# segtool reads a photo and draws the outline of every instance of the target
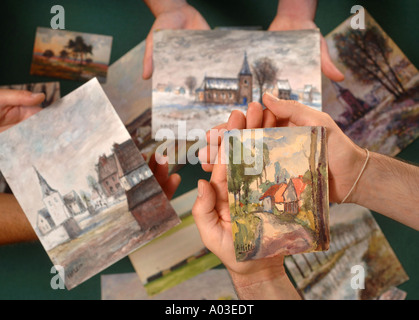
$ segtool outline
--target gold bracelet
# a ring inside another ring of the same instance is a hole
[[[367,148],[364,148],[365,152],[366,150],[367,156],[365,162],[355,182],[350,190],[343,200],[342,200],[340,204],[343,204],[347,199],[352,192],[359,180],[365,169],[369,159],[370,154]]]

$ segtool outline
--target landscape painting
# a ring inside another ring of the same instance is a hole
[[[236,257],[237,261],[268,257],[280,254],[287,255],[305,252],[327,250],[329,245],[328,208],[328,171],[325,127],[283,127],[279,128],[234,130],[226,132],[224,138],[226,149],[228,195]]]
[[[145,81],[142,77],[143,69],[143,61],[145,46],[145,41],[142,41],[109,67],[106,82],[102,87],[138,148],[149,159],[161,142],[153,140],[151,136],[152,112],[151,108],[152,92],[152,88],[151,79]],[[178,158],[186,154],[184,148],[188,149],[192,142],[186,142],[185,145],[177,143],[171,146],[175,150],[168,150],[167,154],[169,163],[169,173],[175,172],[186,162],[185,158]],[[174,154],[175,160],[169,157]]]
[[[331,236],[330,249],[324,252],[305,253],[286,257],[285,264],[297,286],[300,293],[306,300],[359,300],[382,299],[404,299],[405,292],[392,288],[406,282],[408,277],[384,235],[369,210],[363,207],[353,204],[345,204],[341,205],[333,205],[330,210],[330,232]],[[364,289],[353,289],[351,285],[351,279],[356,275],[350,271],[353,266],[362,266],[365,272],[365,278]]]
[[[326,37],[331,57],[336,66],[345,74],[345,81],[337,83],[323,77],[323,110],[331,115],[345,133],[358,145],[383,154],[394,156],[419,136],[419,72],[393,41],[365,10],[365,30],[350,28],[351,16]]]
[[[168,232],[139,249],[129,255],[132,264],[148,295],[153,296],[157,295],[196,276],[203,272],[208,270],[221,264],[221,260],[206,248],[202,241],[197,227],[191,213],[194,204],[198,193],[196,188],[170,201],[172,206],[182,221],[179,225],[173,228]]]
[[[35,93],[45,93],[45,99],[40,106],[44,108],[50,105],[56,101],[61,98],[60,89],[60,82],[40,82],[38,83],[17,84],[13,85],[4,85],[0,86],[0,89],[26,90]]]
[[[166,291],[151,297],[149,297],[136,273],[113,274],[101,276],[101,299],[104,300],[238,300],[238,299],[228,272],[225,268],[219,268],[206,271],[173,287]]]
[[[63,268],[65,285],[69,289],[73,288],[171,228],[177,225],[180,221],[145,161],[133,142],[96,79],[93,79],[52,105],[6,131],[0,134],[0,169],[53,263]]]
[[[262,94],[267,91],[282,99],[290,99],[299,101],[321,111],[320,30],[277,31],[219,30],[165,30],[155,31],[153,35],[153,58],[154,68],[152,80],[152,136],[155,137],[157,131],[164,128],[172,130],[178,139],[187,139],[185,132],[179,132],[179,121],[186,122],[186,132],[194,129],[208,130],[215,126],[228,121],[229,114],[235,109],[246,112],[248,103],[261,100]]]
[[[33,52],[33,57],[30,72],[31,75],[35,75],[81,81],[89,80],[95,77],[101,82],[106,82],[107,71],[110,59],[112,40],[112,36],[101,35],[38,27],[36,34]]]

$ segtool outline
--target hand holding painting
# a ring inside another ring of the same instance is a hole
[[[317,4],[317,0],[302,0],[298,1],[292,0],[280,0],[278,4],[277,14],[267,30],[272,31],[295,30],[312,29],[318,28],[315,23],[314,20]],[[322,35],[321,40],[321,59],[322,71],[325,76],[334,81],[344,81],[344,76],[333,63],[330,57],[326,41]]]
[[[250,103],[246,117],[241,111],[233,111],[227,124],[218,126],[218,130],[227,129],[263,128],[289,126],[324,126],[327,131],[327,137],[329,165],[329,196],[331,202],[349,202],[359,204],[389,217],[419,231],[419,211],[415,209],[415,196],[419,191],[419,167],[402,162],[370,151],[367,163],[365,150],[359,147],[346,136],[328,114],[314,110],[295,101],[281,100],[265,92],[262,103],[268,108],[264,110],[258,102]],[[219,257],[229,271],[241,299],[288,299],[299,298],[297,293],[287,277],[283,267],[283,256],[243,262],[236,262],[231,229],[231,224],[227,194],[227,184],[226,165],[219,161],[215,164],[202,164],[203,169],[212,173],[210,182],[203,180],[198,181],[198,196],[192,212],[204,243],[211,251]],[[208,142],[217,145],[223,149],[222,141]],[[210,154],[208,145],[203,154]],[[399,199],[395,203],[392,199]]]
[[[41,93],[34,94],[29,91],[22,90],[0,89],[0,132],[4,131],[22,121],[43,109],[39,105],[45,99],[45,95]],[[0,193],[0,245],[4,244],[20,242],[33,241],[38,239],[16,199],[12,194],[6,194]],[[172,197],[180,183],[180,176],[177,174],[168,175],[168,165],[161,165],[157,163],[153,154],[150,160],[149,165],[158,182],[169,199]]]
[[[210,29],[209,25],[199,12],[195,8],[191,6],[184,0],[143,0],[150,9],[156,19],[146,39],[146,45],[143,62],[143,79],[147,80],[147,79],[151,78],[152,72],[152,61],[153,41],[152,36],[154,30],[165,29],[182,29],[205,30]]]
[[[165,29],[180,29],[207,30],[211,28],[201,14],[184,0],[166,0],[162,1],[150,0],[144,0],[156,19],[146,39],[146,46],[143,63],[143,78],[147,79],[151,78],[152,72],[152,60],[153,42],[152,35],[154,30]],[[317,0],[279,0],[278,5],[277,14],[267,30],[272,31],[314,29],[318,26],[313,22],[317,5]],[[342,81],[344,78],[343,74],[338,70],[331,60],[325,40],[321,36],[321,55],[322,71],[328,78],[334,81]]]
[[[37,93],[33,94],[32,92],[24,90],[0,89],[0,132],[7,130],[10,127],[24,120],[42,109],[39,105],[45,100],[45,95],[42,93]]]

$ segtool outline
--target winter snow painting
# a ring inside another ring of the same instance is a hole
[[[190,30],[161,30],[154,33],[152,92],[152,136],[155,137],[159,129],[171,129],[177,139],[186,139],[189,131],[193,129],[208,130],[215,126],[227,121],[232,110],[236,109],[246,112],[248,103],[261,100],[262,95],[266,90],[282,99],[291,99],[299,101],[321,111],[320,34],[318,30],[279,31],[219,30],[198,31]],[[178,130],[184,127],[181,122],[186,123],[186,130]]]

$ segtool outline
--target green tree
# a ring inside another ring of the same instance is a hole
[[[93,55],[92,51],[93,49],[92,45],[90,45],[86,44],[83,37],[79,36],[77,36],[74,40],[70,39],[68,42],[67,46],[64,47],[73,51],[73,55],[77,61],[77,57],[80,57],[80,65],[82,65],[84,60],[84,57],[88,55],[88,54]]]

